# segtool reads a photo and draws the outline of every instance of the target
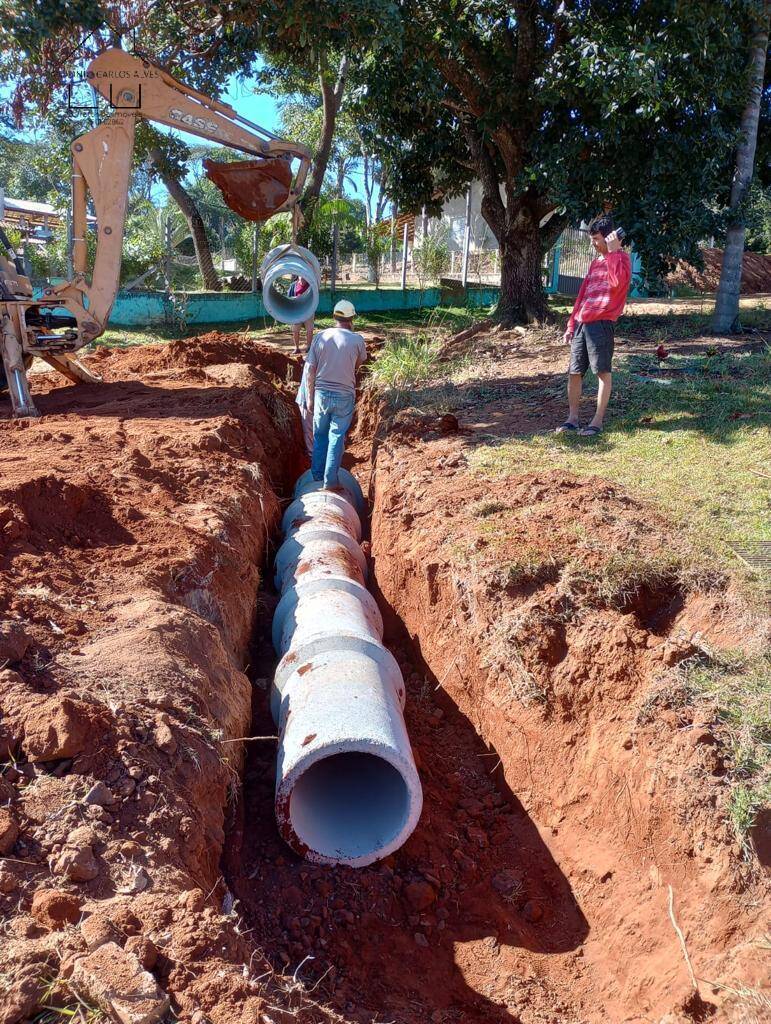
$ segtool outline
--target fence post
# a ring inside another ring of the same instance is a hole
[[[251,290],[254,295],[257,291],[257,279],[258,275],[257,268],[258,239],[259,235],[259,229],[257,223],[253,223],[252,250],[252,263],[251,286]]]
[[[408,245],[408,224],[405,220],[403,235],[402,262],[401,287],[403,291],[406,289],[407,267]]]
[[[395,203],[392,203],[391,228],[390,257],[390,267],[391,273],[395,273],[396,267],[396,229],[397,207]]]
[[[339,228],[337,222],[335,222],[333,228],[332,246],[331,267],[331,276],[330,289],[333,298],[336,290],[336,283],[338,268],[338,254]]]
[[[461,283],[464,290],[467,288],[470,241],[471,209],[471,186],[469,186],[466,198],[465,224],[464,235],[463,256],[461,276]]]
[[[562,245],[562,235],[560,235],[554,247],[552,272],[551,289],[555,294],[558,290],[560,261]]]

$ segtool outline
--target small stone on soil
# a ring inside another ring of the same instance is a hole
[[[0,807],[0,855],[4,856],[9,854],[18,839],[19,833],[18,823],[12,810],[8,807]]]
[[[113,943],[107,943],[88,955],[80,958],[75,962],[70,983],[77,993],[92,999],[123,1024],[154,1024],[162,1018],[169,1009],[170,1001],[151,975],[143,969],[137,957]]]

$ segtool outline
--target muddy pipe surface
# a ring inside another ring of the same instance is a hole
[[[341,470],[342,493],[323,491],[307,472],[296,482],[295,499],[286,511],[282,524],[285,538],[275,560],[276,584],[282,595],[274,615],[273,641],[280,658],[272,690],[272,711],[279,730],[275,812],[282,837],[298,853],[316,863],[366,866],[400,848],[417,825],[422,807],[422,791],[403,717],[405,688],[399,665],[382,643],[383,623],[377,604],[366,586],[366,560],[359,545],[364,499],[356,480]]]

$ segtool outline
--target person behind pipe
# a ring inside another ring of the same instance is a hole
[[[615,231],[611,216],[605,215],[595,219],[589,226],[590,237],[597,256],[592,262],[579,290],[563,339],[570,347],[568,390],[569,415],[564,424],[557,428],[556,433],[577,432],[583,436],[595,436],[602,432],[604,418],[611,392],[612,380],[611,373],[614,348],[614,325],[624,309],[631,279],[631,261],[628,253],[621,250],[624,230]],[[583,378],[589,366],[599,379],[596,412],[586,428],[580,429],[579,412]]]
[[[304,440],[308,456],[312,458],[313,450],[313,417],[312,402],[309,407],[308,392],[308,375],[309,369],[306,362],[303,368],[302,374],[297,396],[295,401],[299,408]]]
[[[345,299],[335,305],[333,313],[337,326],[321,331],[314,337],[306,358],[307,377],[306,384],[306,409],[313,412],[313,448],[311,470],[314,481],[322,481],[325,489],[339,487],[338,475],[344,450],[346,435],[352,420],[355,404],[356,372],[367,356],[364,338],[353,330],[353,320],[356,314],[353,304]]]
[[[305,279],[298,275],[293,275],[288,292],[289,297],[294,298],[299,297],[310,288],[309,282]],[[306,320],[301,325],[305,327],[306,337],[305,351],[307,352],[312,342],[314,326],[314,317],[312,316]],[[300,354],[300,335],[301,323],[292,324],[292,331],[294,346],[294,355]]]

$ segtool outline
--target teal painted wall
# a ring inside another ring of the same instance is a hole
[[[170,323],[183,318],[188,325],[238,322],[267,317],[260,294],[228,292],[177,293],[172,297],[167,293],[152,291],[120,292],[114,303],[109,322],[111,326],[143,326],[162,323]],[[330,292],[322,292],[318,309],[319,315],[329,315],[335,302],[345,298],[351,301],[359,312],[381,312],[432,307],[440,305],[440,288],[429,288],[422,292],[418,289],[361,289],[337,290],[333,301]],[[498,301],[498,288],[469,288],[467,299],[470,307],[485,307]]]

